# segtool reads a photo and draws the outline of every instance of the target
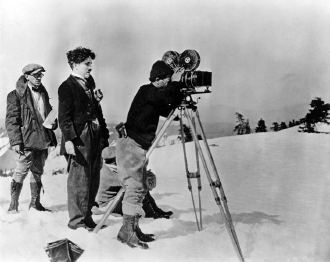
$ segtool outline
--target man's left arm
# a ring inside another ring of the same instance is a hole
[[[170,106],[166,107],[164,107],[160,109],[160,115],[163,117],[167,118],[173,109],[176,109],[174,108],[173,108]]]
[[[109,130],[107,129],[107,125],[105,120],[103,116],[103,112],[100,103],[98,103],[97,108],[97,112],[98,120],[100,127],[100,138],[101,150],[105,149],[104,148],[109,146],[109,141],[108,141],[110,136],[109,134]]]
[[[97,117],[100,127],[100,146],[102,151],[104,148],[109,146],[109,144],[108,140],[110,136],[109,135],[109,130],[107,129],[107,125],[105,120],[103,114],[102,108],[100,102],[102,100],[103,96],[103,93],[101,99],[98,99],[98,97],[95,93],[96,86],[94,78],[93,78],[91,74],[87,80],[87,83],[90,89],[92,94],[93,94],[92,99],[94,104],[96,108],[97,113]]]
[[[170,105],[176,105],[180,104],[183,98],[183,94],[182,94],[181,90],[183,86],[182,83],[178,82],[170,82],[166,88],[154,88],[150,89],[148,93],[146,95],[146,102],[153,104],[155,106],[165,108],[163,107],[167,107]]]

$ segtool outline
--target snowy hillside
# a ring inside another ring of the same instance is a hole
[[[330,135],[292,132],[288,129],[280,132],[262,133],[248,135],[217,138],[208,141],[222,181],[237,234],[246,262],[297,262],[308,261],[325,262],[330,261],[330,160]],[[157,241],[149,243],[150,250],[132,249],[116,240],[116,236],[122,223],[122,218],[110,216],[106,222],[108,227],[95,234],[82,229],[74,231],[67,227],[68,218],[66,200],[66,174],[60,174],[53,176],[48,173],[44,177],[45,194],[41,198],[41,202],[47,207],[55,211],[51,214],[27,210],[30,199],[29,176],[25,181],[20,200],[20,213],[12,215],[6,213],[9,203],[9,190],[10,178],[0,178],[0,261],[49,261],[43,248],[49,242],[65,238],[69,239],[85,250],[78,262],[100,261],[131,261],[138,262],[199,261],[239,261],[237,257],[216,205],[203,169],[202,170],[202,196],[203,230],[198,232],[184,169],[182,146],[177,144],[156,149],[151,156],[149,167],[158,175],[157,187],[151,193],[161,208],[175,212],[171,219],[165,220],[142,219],[140,227],[146,233],[155,233],[158,237]],[[64,159],[47,160],[47,170],[52,170],[54,166],[66,165]],[[189,158],[194,159],[193,144],[188,142]],[[102,215],[94,216],[94,221],[99,221]],[[197,187],[194,180],[193,187],[195,194]],[[195,171],[192,165],[189,171]]]
[[[0,156],[1,156],[8,150],[10,146],[9,142],[9,138],[6,136],[2,136],[4,137],[0,137]]]

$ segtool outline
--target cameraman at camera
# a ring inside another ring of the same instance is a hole
[[[148,246],[145,242],[150,242],[156,239],[153,234],[144,234],[139,227],[139,220],[144,214],[142,207],[143,200],[148,191],[152,189],[148,183],[146,154],[156,136],[156,132],[160,116],[167,117],[172,109],[179,105],[184,97],[180,90],[184,87],[180,80],[185,69],[179,68],[173,72],[164,61],[158,61],[153,64],[149,79],[151,83],[141,86],[134,98],[129,111],[125,125],[127,135],[117,139],[116,150],[116,158],[118,169],[118,177],[122,185],[126,189],[122,203],[123,219],[123,224],[116,238],[131,247],[139,247],[146,250]]]

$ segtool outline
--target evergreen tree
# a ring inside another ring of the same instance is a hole
[[[251,129],[249,123],[249,119],[247,119],[245,129],[245,134],[250,134],[251,133]]]
[[[236,112],[236,125],[233,131],[233,132],[237,132],[237,135],[242,135],[243,133],[243,127],[244,119],[242,114]]]
[[[190,127],[189,127],[185,124],[183,124],[183,130],[185,142],[189,142],[193,141],[192,132]],[[181,135],[181,128],[180,126],[179,133],[180,131],[180,137]]]
[[[314,133],[316,131],[315,129],[316,123],[325,123],[329,124],[328,117],[329,113],[328,112],[330,109],[330,104],[324,102],[321,98],[317,97],[316,98],[312,100],[310,104],[311,108],[304,118],[301,120],[304,125],[305,126],[300,127],[301,131],[310,133]]]
[[[250,134],[251,133],[251,129],[249,124],[249,120],[247,120],[245,121],[242,115],[242,114],[236,112],[236,118],[237,116],[236,125],[233,131],[233,132],[237,132],[237,136],[238,135]]]
[[[265,122],[262,118],[258,121],[258,125],[255,129],[255,131],[256,133],[261,132],[267,132],[267,128],[265,124]]]
[[[279,124],[277,122],[273,122],[273,126],[270,128],[275,132],[279,131]]]
[[[281,122],[280,126],[280,130],[287,129],[287,126],[285,122]]]

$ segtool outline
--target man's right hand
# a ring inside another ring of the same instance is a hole
[[[66,153],[72,155],[76,156],[73,143],[71,142],[73,141],[68,141],[66,142],[65,143],[65,147]]]
[[[19,144],[12,146],[13,150],[18,154],[20,155],[24,155],[24,148],[23,144]]]
[[[181,77],[184,72],[184,68],[182,66],[181,68],[175,69],[175,71],[171,78],[171,81],[174,82],[179,82],[181,79]]]

